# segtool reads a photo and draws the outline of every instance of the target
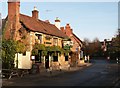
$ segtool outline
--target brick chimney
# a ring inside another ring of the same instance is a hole
[[[63,33],[64,31],[64,27],[60,27],[60,29]]]
[[[20,7],[20,0],[8,0],[8,19],[9,25],[11,25],[10,31],[10,35],[12,35],[9,37],[14,36],[11,38],[14,38],[15,39],[17,35],[17,33],[16,33],[19,28],[19,21]]]
[[[34,19],[38,19],[38,13],[40,12],[38,12],[36,7],[34,5],[34,10],[32,12],[32,16]]]
[[[58,17],[56,17],[55,21],[55,25],[60,31],[60,21]]]
[[[65,27],[67,28],[65,29],[70,29],[70,26],[68,22]]]
[[[72,30],[69,24],[66,24],[65,28],[65,32],[67,36],[70,36],[72,34]]]
[[[20,9],[20,0],[8,0],[8,19],[9,21],[13,21],[14,18],[16,21],[19,21],[19,17]]]

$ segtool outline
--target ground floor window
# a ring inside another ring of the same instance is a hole
[[[53,56],[53,62],[57,62],[58,60],[58,56]]]
[[[68,61],[68,56],[65,56],[65,61]]]
[[[38,55],[35,56],[35,62],[40,63],[43,61],[41,60],[42,58],[41,54],[43,53],[40,51],[39,50]]]

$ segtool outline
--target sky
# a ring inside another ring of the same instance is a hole
[[[118,27],[120,30],[120,1],[118,4]]]
[[[95,1],[87,2],[89,1],[83,2],[66,2],[68,1],[64,2],[40,2],[33,0],[33,1],[31,0],[31,2],[29,1],[23,2],[23,0],[20,4],[20,13],[25,14],[30,16],[32,15],[32,11],[34,7],[35,6],[36,6],[38,11],[39,11],[39,19],[44,20],[49,20],[52,24],[56,23],[54,21],[56,17],[60,17],[59,18],[61,21],[61,27],[66,25],[68,22],[73,30],[74,34],[75,34],[82,40],[84,40],[84,38],[87,38],[92,41],[93,40],[96,38],[97,38],[101,41],[103,41],[105,39],[110,39],[115,36],[116,33],[118,28],[118,2],[114,1],[108,2],[105,0],[103,0],[107,2],[93,2]],[[7,15],[7,0],[3,2],[2,3],[0,6],[1,8],[2,18],[5,18]]]

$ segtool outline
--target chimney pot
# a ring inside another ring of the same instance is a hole
[[[56,16],[55,22],[60,22],[60,19],[57,17]]]
[[[8,2],[20,2],[20,0],[8,0]]]
[[[70,26],[68,22],[66,25],[66,28],[70,28]]]
[[[36,6],[34,6],[34,10],[37,10]]]
[[[69,23],[66,24],[69,25]]]
[[[55,25],[60,31],[60,21],[58,17],[56,17],[55,21]]]

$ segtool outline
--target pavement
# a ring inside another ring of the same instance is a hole
[[[117,78],[119,78],[118,69],[120,66],[119,66],[115,63],[114,65],[112,62],[112,64],[107,61],[102,59],[103,60],[96,60],[90,61],[93,63],[91,64],[89,63],[85,64],[81,64],[77,67],[72,67],[69,69],[63,70],[61,71],[57,70],[53,70],[52,73],[51,73],[45,69],[45,70],[39,73],[35,74],[26,74],[25,76],[21,77],[13,77],[9,80],[10,79],[2,81],[3,86],[34,86],[67,86],[86,86],[84,87],[95,86],[93,87],[101,86],[102,88],[120,88],[119,82],[120,80]],[[91,65],[93,66],[90,66]],[[115,84],[115,87],[114,86]]]
[[[112,88],[119,88],[120,86],[120,78],[118,78],[116,82],[114,87]]]
[[[47,70],[40,72],[41,77],[42,76],[44,76],[48,77],[53,76],[57,76],[66,72],[74,72],[82,69],[86,67],[88,67],[92,65],[91,63],[81,63],[81,64],[75,67],[70,67],[70,69],[58,70],[46,71]]]
[[[10,79],[3,78],[1,82],[0,83],[1,84],[4,86],[8,86],[12,84],[11,83],[18,79],[21,80],[19,79],[24,79],[22,80],[29,78],[30,79],[39,78],[44,79],[48,79],[52,77],[59,77],[60,75],[64,75],[64,73],[68,73],[73,72],[80,70],[81,70],[92,65],[91,63],[82,63],[76,67],[70,67],[70,69],[66,69],[59,71],[61,70],[52,70],[51,72],[46,70],[47,69],[45,69],[39,73],[31,74],[26,74],[22,76],[24,77],[20,77],[14,76]]]
[[[82,69],[88,67],[92,65],[91,63],[81,63],[81,64],[75,67],[70,67],[70,69],[58,70],[54,70],[50,71],[46,70],[46,69],[40,72],[41,73],[31,74],[27,75],[27,74],[22,77],[33,77],[36,76],[34,77],[38,76],[39,77],[40,76],[44,78],[45,77],[53,77],[61,75],[68,72],[69,73],[70,72],[74,72]],[[2,79],[3,83],[7,80],[17,79],[16,78],[18,77],[13,77],[10,79],[5,79],[7,78]]]

